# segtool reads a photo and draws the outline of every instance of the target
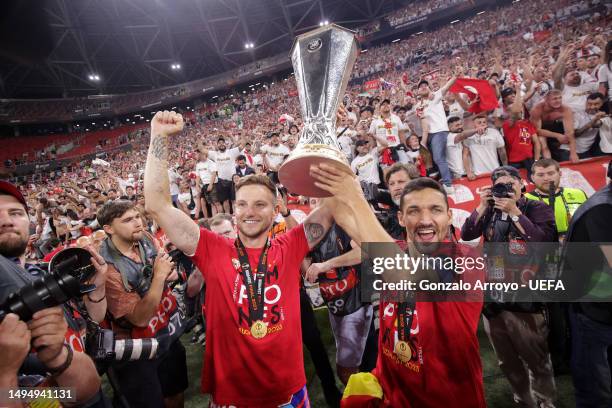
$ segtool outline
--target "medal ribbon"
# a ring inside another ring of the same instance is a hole
[[[252,322],[263,319],[264,303],[264,292],[265,280],[267,269],[267,259],[270,242],[268,238],[260,256],[257,268],[257,273],[254,275],[246,251],[246,249],[239,238],[236,238],[235,243],[240,263],[240,267],[243,280],[246,286],[249,305],[249,315]]]
[[[410,332],[414,316],[415,310],[415,302],[399,302],[398,305],[398,338],[400,341],[404,341],[408,342],[411,335]]]

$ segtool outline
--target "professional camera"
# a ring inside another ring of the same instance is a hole
[[[86,352],[97,362],[101,363],[105,362],[118,361],[148,360],[156,358],[159,348],[159,344],[157,338],[128,339],[120,340],[115,340],[113,330],[98,328],[92,336],[87,335],[86,348]]]
[[[514,188],[512,183],[499,183],[494,185],[491,189],[492,196],[496,198],[510,198],[511,196],[514,192]]]
[[[22,321],[30,321],[33,314],[40,310],[60,305],[66,302],[80,297],[96,289],[95,285],[85,284],[96,272],[95,268],[91,262],[91,255],[87,250],[80,248],[68,248],[59,252],[54,256],[49,264],[49,274],[28,284],[10,295],[0,307],[0,322],[8,312],[17,314]]]

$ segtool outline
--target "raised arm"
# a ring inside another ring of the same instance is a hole
[[[165,111],[157,112],[151,122],[151,140],[146,162],[144,182],[145,209],[164,231],[172,243],[180,250],[188,255],[193,255],[196,250],[199,238],[199,228],[187,214],[172,206],[170,199],[168,171],[168,137],[183,130],[183,119],[181,115],[174,112]]]

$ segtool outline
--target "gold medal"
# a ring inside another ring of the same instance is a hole
[[[253,337],[257,339],[261,339],[267,335],[267,323],[266,323],[261,320],[256,320],[252,325],[250,330]]]
[[[394,348],[394,352],[397,356],[402,362],[409,362],[412,356],[412,352],[409,343],[401,340],[396,343]]]

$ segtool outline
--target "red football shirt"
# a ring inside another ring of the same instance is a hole
[[[201,228],[197,250],[192,259],[204,276],[207,285],[205,304],[207,328],[207,342],[202,373],[202,392],[211,393],[215,404],[243,407],[275,407],[288,401],[291,395],[301,389],[306,383],[303,364],[299,290],[301,262],[309,250],[303,227],[300,225],[272,240],[268,255],[268,269],[265,281],[265,297],[264,320],[268,325],[268,333],[264,338],[256,339],[251,336],[247,293],[239,268],[238,254],[233,241]],[[246,248],[252,269],[256,270],[262,248]]]
[[[534,155],[532,139],[532,135],[537,134],[537,130],[531,122],[526,120],[515,121],[514,126],[510,126],[509,121],[505,121],[503,124],[503,129],[504,137],[508,154],[508,162],[513,163],[520,162],[524,160],[533,158]]]
[[[404,363],[397,358],[394,352],[395,345],[398,340],[397,323],[398,310],[397,303],[381,301],[380,308],[380,320],[379,351],[377,365],[373,372],[383,389],[384,407],[423,408],[455,407],[460,408],[486,407],[483,385],[482,370],[477,334],[477,328],[482,306],[482,292],[469,291],[466,295],[473,300],[475,295],[478,301],[468,302],[416,302],[415,311],[411,327],[412,359]],[[474,284],[476,278],[482,279],[482,271],[466,271],[463,280]]]

